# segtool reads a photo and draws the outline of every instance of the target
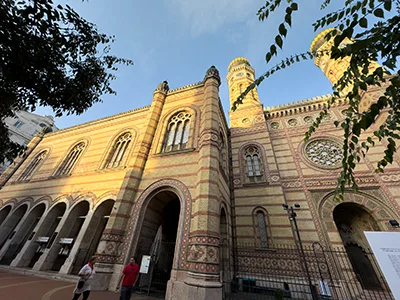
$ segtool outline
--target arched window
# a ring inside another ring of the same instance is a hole
[[[254,146],[250,146],[245,149],[244,157],[245,159],[246,172],[247,178],[247,182],[254,183],[260,182],[263,181],[263,167],[261,158],[261,154],[258,148]]]
[[[266,218],[267,217],[263,211],[261,210],[257,210],[256,213],[256,226],[258,234],[257,240],[261,248],[267,248],[268,246],[268,232]]]
[[[180,150],[187,148],[189,140],[190,126],[191,114],[183,111],[176,114],[171,118],[168,124],[167,129],[163,143],[162,152],[168,152]]]
[[[119,136],[112,148],[106,162],[104,166],[104,168],[115,168],[120,166],[132,140],[132,135],[130,132],[126,132]]]
[[[30,179],[35,171],[36,171],[41,163],[46,157],[48,152],[46,151],[48,150],[44,150],[34,157],[30,164],[28,166],[22,173],[18,180],[19,181],[25,181]]]
[[[81,142],[75,146],[69,153],[66,158],[60,166],[54,176],[58,176],[70,174],[73,168],[76,164],[79,158],[83,151],[86,146],[84,142]]]
[[[224,135],[221,131],[220,134],[220,138],[219,145],[220,143],[219,161],[220,165],[224,172],[227,173],[227,148],[226,143],[224,137]]]

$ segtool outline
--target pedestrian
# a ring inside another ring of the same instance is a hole
[[[83,299],[81,300],[87,300],[89,296],[91,289],[91,283],[93,279],[95,273],[94,269],[94,265],[96,261],[96,257],[94,256],[92,257],[91,257],[88,263],[82,267],[83,268],[79,271],[78,276],[80,277],[74,290],[74,295],[72,300],[78,300],[81,294],[83,294]]]
[[[128,300],[130,299],[133,292],[133,289],[139,277],[138,275],[139,271],[139,267],[137,263],[136,262],[136,258],[132,257],[130,260],[129,264],[123,269],[122,274],[120,281],[122,280],[122,283],[120,293],[120,300]]]

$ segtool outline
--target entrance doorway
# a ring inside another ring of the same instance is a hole
[[[73,245],[80,231],[85,220],[90,207],[89,202],[85,201],[81,201],[72,209],[67,218],[59,234],[59,239],[57,245],[53,245],[51,251],[54,255],[56,251],[58,252],[53,264],[52,265],[51,270],[55,271],[59,271],[69,255]]]
[[[151,255],[150,267],[147,274],[142,274],[139,283],[140,290],[157,295],[161,296],[166,293],[167,283],[170,277],[174,259],[176,242],[180,213],[180,201],[175,193],[168,191],[164,191],[159,193],[152,198],[147,206],[143,219],[135,255],[140,263],[142,259],[143,255]]]
[[[44,252],[46,248],[50,248],[55,237],[54,233],[64,214],[66,210],[66,205],[63,201],[54,206],[46,216],[37,233],[36,238],[23,255],[26,257],[24,264],[20,265],[25,267],[27,265],[31,269],[39,259]]]
[[[368,251],[369,245],[363,232],[366,231],[380,231],[378,224],[370,214],[361,206],[355,203],[342,203],[335,207],[333,214],[334,219],[348,256],[354,271],[356,273],[357,277],[364,289],[378,290],[382,289],[380,282],[372,264],[368,256]]]
[[[1,225],[5,220],[9,214],[11,210],[11,205],[9,205],[0,210],[0,227]]]
[[[80,245],[80,247],[76,256],[72,271],[72,274],[77,274],[83,266],[87,263],[91,256],[95,254],[98,245],[100,241],[101,236],[106,226],[114,204],[115,200],[106,200],[100,204],[94,213]]]
[[[35,207],[30,211],[28,215],[23,222],[21,227],[18,230],[12,239],[7,250],[5,254],[1,259],[0,264],[7,265],[11,263],[21,250],[24,245],[27,241],[27,240],[32,238],[33,231],[41,218],[46,208],[45,204],[41,203]]]
[[[22,219],[26,212],[28,207],[27,204],[23,204],[17,208],[7,220],[0,230],[0,249],[3,249],[2,248],[6,242],[14,236],[15,232],[14,230]]]

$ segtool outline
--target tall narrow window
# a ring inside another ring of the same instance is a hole
[[[162,149],[162,152],[168,152],[181,150],[187,148],[189,140],[190,127],[190,123],[191,115],[186,112],[179,112],[171,118],[167,128]]]
[[[265,215],[263,211],[257,211],[256,215],[257,217],[258,229],[260,242],[260,246],[263,248],[267,248],[268,246],[267,226],[266,223],[265,219]]]
[[[41,163],[45,158],[47,155],[47,150],[45,150],[36,155],[28,166],[22,173],[18,180],[19,181],[25,181],[30,179],[35,171],[36,171]]]
[[[127,132],[121,135],[120,135],[113,147],[107,160],[105,166],[105,168],[115,168],[120,166],[132,140],[132,134],[129,132]]]
[[[224,135],[221,131],[220,133],[220,139],[219,144],[220,150],[219,157],[219,162],[224,172],[227,173],[227,149],[224,137]]]
[[[245,157],[245,161],[247,176],[247,181],[253,183],[259,182],[263,180],[263,169],[260,152],[258,148],[253,146],[249,146],[245,151],[244,155]]]
[[[78,144],[71,150],[66,158],[60,166],[56,173],[55,172],[55,176],[65,175],[70,174],[73,168],[76,164],[85,147],[85,144],[86,143],[82,142]]]

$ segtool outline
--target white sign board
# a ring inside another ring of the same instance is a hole
[[[151,257],[150,255],[143,255],[142,258],[140,269],[140,273],[147,274],[149,269]]]
[[[400,232],[364,232],[367,239],[376,258],[381,269],[390,288],[395,299],[400,300],[400,284],[399,286],[400,278]]]

